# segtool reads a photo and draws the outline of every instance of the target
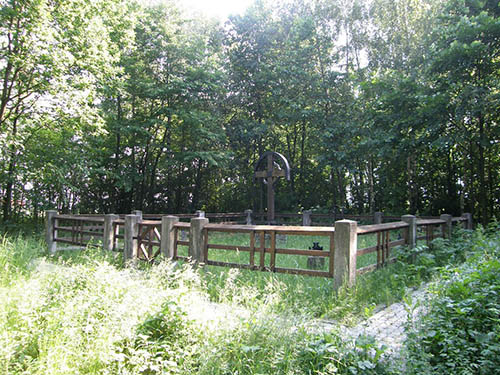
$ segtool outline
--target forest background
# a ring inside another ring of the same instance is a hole
[[[253,166],[263,152],[271,150],[285,154],[292,167],[291,182],[279,182],[277,189],[277,211],[296,211],[311,208],[324,211],[408,213],[427,214],[472,212],[484,224],[500,212],[500,8],[497,0],[322,0],[256,1],[243,15],[231,16],[225,23],[183,12],[172,1],[156,4],[117,0],[0,0],[0,194],[3,222],[41,216],[44,209],[55,208],[63,212],[129,213],[134,208],[150,213],[177,213],[199,209],[216,212],[265,209],[265,190],[254,179]]]

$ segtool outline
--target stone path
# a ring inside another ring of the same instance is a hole
[[[385,354],[389,356],[398,355],[406,336],[404,329],[408,319],[408,308],[412,312],[413,318],[422,312],[424,307],[421,302],[429,296],[427,286],[409,293],[411,297],[409,300],[412,306],[408,307],[404,302],[396,303],[381,309],[369,318],[354,327],[339,326],[338,322],[325,320],[315,321],[319,324],[314,329],[318,332],[326,332],[340,329],[340,333],[345,336],[355,339],[361,335],[367,335],[375,337],[378,344],[387,346],[387,351]]]

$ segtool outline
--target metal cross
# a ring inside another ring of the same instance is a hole
[[[284,177],[288,180],[290,180],[290,168],[287,159],[282,155],[276,152],[265,152],[260,158],[255,167],[255,178],[263,178],[263,183],[267,185],[267,221],[270,223],[274,222],[275,214],[274,185],[279,177]],[[264,170],[263,168],[265,164],[266,168]],[[282,164],[282,167],[279,165]]]

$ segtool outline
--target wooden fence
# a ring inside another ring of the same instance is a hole
[[[451,238],[453,225],[462,225],[468,229],[472,229],[471,214],[454,218],[450,215],[443,215],[439,218],[419,218],[407,214],[395,222],[363,225],[351,220],[337,220],[333,226],[310,226],[311,221],[305,220],[302,226],[250,225],[219,223],[211,223],[206,215],[199,213],[188,222],[180,221],[188,217],[143,215],[137,211],[130,215],[94,215],[60,215],[54,211],[46,211],[47,224],[46,237],[49,250],[53,254],[59,245],[73,245],[65,249],[71,249],[100,244],[106,250],[122,251],[125,262],[142,260],[151,262],[160,255],[176,260],[191,260],[196,263],[261,271],[334,278],[334,285],[338,287],[343,284],[353,285],[357,275],[375,270],[395,260],[391,253],[392,248],[404,245],[414,248],[420,240],[429,244],[437,237]],[[322,239],[326,250],[313,248],[305,249],[285,247],[278,242],[288,236]],[[278,256],[307,258],[308,264],[319,264],[319,269],[310,269],[299,266],[305,262],[294,261],[295,267],[279,265],[277,261]],[[216,252],[225,252],[249,255],[244,262],[237,256],[238,262],[217,259]],[[362,267],[357,267],[357,259],[376,252],[372,263]],[[220,243],[217,239],[221,234],[234,239],[237,244]],[[218,219],[242,218],[236,214],[219,214]],[[371,244],[358,249],[358,241]],[[371,240],[363,241],[370,236]]]

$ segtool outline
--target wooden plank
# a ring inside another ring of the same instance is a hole
[[[294,255],[305,256],[328,257],[329,253],[325,251],[319,250],[312,250],[294,249],[276,248],[274,253],[279,254]],[[251,251],[251,247],[245,246],[232,245],[212,244],[208,244],[208,247],[211,249],[246,252]],[[271,248],[264,248],[264,253],[271,253]]]
[[[249,269],[253,270],[255,268],[254,267],[248,264],[244,264],[234,263],[224,262],[208,260],[205,264],[215,266],[227,267],[234,268]]]
[[[334,240],[334,233],[330,234],[329,255],[329,277],[333,278],[334,276],[334,253],[335,249]]]
[[[208,242],[208,229],[204,228],[203,231],[204,240],[203,243],[203,256],[204,262],[207,262],[208,260],[208,251],[209,247]]]
[[[262,231],[260,233],[259,231],[260,241],[260,250],[259,248],[260,254],[260,269],[264,269],[265,265],[265,233],[266,232]]]
[[[178,228],[174,227],[176,226],[174,224],[173,231],[174,240],[173,243],[173,259],[177,259],[178,257]]]
[[[374,246],[370,247],[361,249],[358,249],[356,254],[358,258],[359,257],[370,253],[376,252],[378,248],[376,247],[378,246]]]
[[[297,275],[317,276],[320,277],[328,277],[330,276],[329,272],[323,271],[319,271],[300,269],[296,269],[282,268],[276,267],[274,272],[281,273]]]
[[[438,225],[445,224],[446,222],[446,221],[439,219],[424,219],[426,220],[417,219],[417,226],[421,226]]]
[[[227,225],[210,223],[205,226],[210,230],[220,232],[244,233],[255,232],[262,232],[260,231],[270,232],[274,231],[278,234],[287,234],[292,235],[296,234],[301,235],[308,235],[312,236],[317,235],[328,235],[335,232],[333,227],[317,227],[311,226],[307,227],[297,226],[282,226],[260,225],[253,225],[249,226],[245,225]]]
[[[71,220],[81,222],[100,223],[104,223],[104,217],[89,217],[83,216],[63,215],[55,215],[55,219],[62,220]]]
[[[377,261],[376,265],[377,267],[381,267],[383,263],[382,254],[382,250],[381,237],[382,233],[381,232],[377,232],[377,243],[376,247],[377,255]]]
[[[385,238],[384,245],[385,249],[384,256],[384,264],[386,263],[389,258],[390,254],[390,232],[388,231],[386,232],[385,233]]]
[[[188,222],[177,222],[174,226],[175,228],[184,229],[189,229],[190,227],[190,223]]]
[[[250,253],[249,262],[251,267],[253,268],[255,265],[255,233],[253,232],[251,233],[250,234]]]
[[[66,229],[60,229],[59,227],[55,227],[55,231],[56,230],[63,232],[77,233],[80,235],[89,235],[93,236],[102,237],[103,236],[103,232],[89,231],[84,230],[80,231],[73,231],[75,230],[64,228]]]
[[[57,242],[71,244],[78,245],[81,247],[85,247],[89,245],[97,245],[96,243],[89,241],[90,242],[81,241],[77,241],[75,242],[68,238],[57,238],[53,241]]]
[[[366,273],[371,272],[377,269],[377,264],[373,264],[359,269],[356,271],[357,275],[360,275]]]
[[[270,246],[270,267],[271,271],[274,271],[276,264],[276,232],[272,231],[274,232],[271,232]]]
[[[276,251],[277,254],[297,255],[304,256],[327,257],[329,257],[329,252],[321,250],[314,250],[292,249],[287,249],[277,248]]]
[[[96,232],[101,231],[101,233],[104,229],[104,226],[84,226],[85,229],[89,231],[93,231]],[[71,231],[74,230],[75,226],[76,225],[71,225],[73,226],[55,226],[53,227],[57,230],[67,231]]]
[[[401,221],[398,222],[379,224],[359,226],[357,228],[357,235],[361,235],[379,232],[382,231],[386,231],[400,229],[404,228],[409,227],[409,224],[405,222]]]
[[[398,240],[392,241],[390,242],[389,245],[391,248],[394,247],[404,245],[406,244],[406,240],[404,239],[400,239],[402,240]]]
[[[212,244],[209,243],[208,246],[209,249],[229,250],[236,251],[240,251],[245,252],[250,251],[250,247],[244,246],[232,245]]]

